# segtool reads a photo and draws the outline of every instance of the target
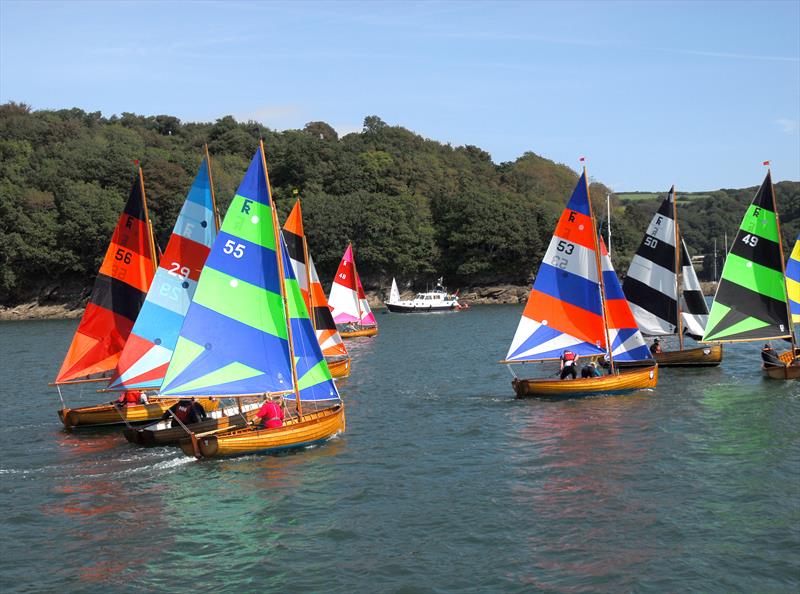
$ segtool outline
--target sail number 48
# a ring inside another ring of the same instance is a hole
[[[752,247],[756,246],[758,242],[758,236],[750,234],[746,234],[742,239],[743,242],[748,245]]]
[[[223,248],[224,253],[228,254],[232,254],[235,258],[239,259],[243,257],[245,245],[236,242],[232,240],[227,240]]]

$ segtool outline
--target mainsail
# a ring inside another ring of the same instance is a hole
[[[339,397],[313,331],[298,282],[294,276],[285,247],[278,248],[279,231],[271,199],[263,151],[259,147],[233,199],[204,267],[167,371],[162,390],[164,395],[233,395],[299,392],[301,399],[335,399]],[[298,384],[294,384],[289,332],[284,305],[284,295],[288,302],[292,341]],[[283,275],[278,265],[283,260]],[[282,258],[278,258],[278,249],[282,249]]]
[[[142,170],[138,168],[137,176],[122,214],[118,222],[101,266],[83,316],[56,379],[56,384],[82,379],[92,375],[104,373],[114,369],[145,299],[146,293],[153,279],[157,262],[148,218]]]
[[[797,333],[797,328],[800,323],[800,233],[798,235],[786,267],[786,282],[792,321],[795,328],[795,333]]]
[[[396,283],[395,278],[393,278],[389,297],[389,303],[396,303],[400,301],[400,296],[398,288]]]
[[[790,331],[784,275],[774,193],[770,171],[766,177],[744,217],[725,263],[710,313],[703,341],[750,341],[777,338],[788,338]]]
[[[340,324],[355,323],[365,325],[378,325],[368,305],[363,287],[357,272],[353,256],[352,245],[349,244],[344,254],[332,284],[329,301],[335,323]]]
[[[560,218],[535,280],[529,298],[506,358],[507,362],[516,362],[557,359],[566,348],[580,355],[601,355],[607,352],[606,322],[610,322],[608,330],[614,357],[620,356],[622,360],[641,360],[650,358],[641,335],[635,326],[612,266],[606,254],[603,272],[606,300],[601,298],[596,235],[589,202],[585,170]]]
[[[194,294],[201,271],[217,233],[214,203],[208,158],[204,157],[179,215],[144,304],[125,345],[109,389],[129,389],[160,388],[189,305]]]
[[[304,232],[301,207],[298,199],[284,225],[283,232],[292,266],[308,310],[312,315],[312,322],[324,357],[344,356],[348,354],[334,321],[328,303],[317,274],[311,255],[308,251]]]
[[[701,337],[706,324],[708,312],[697,277],[685,244],[681,238],[675,218],[676,209],[674,185],[653,217],[642,241],[633,258],[622,286],[640,330],[646,335],[654,336],[673,335],[682,325],[682,331],[696,339]],[[676,253],[676,240],[681,244],[680,252]],[[680,267],[681,274],[679,286],[677,271]]]

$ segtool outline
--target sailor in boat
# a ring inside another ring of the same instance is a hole
[[[560,379],[565,379],[570,374],[573,380],[577,378],[577,363],[579,356],[575,353],[569,350],[564,350],[560,358]]]
[[[601,377],[602,375],[598,366],[595,361],[591,361],[581,369],[581,378]]]
[[[141,404],[147,404],[148,400],[146,394],[140,391],[133,390],[122,392],[119,397],[119,398],[111,403],[118,407],[122,407],[133,406]]]
[[[165,412],[162,416],[162,420],[172,417],[171,427],[193,424],[207,419],[207,414],[203,406],[193,398],[182,398]]]
[[[783,367],[786,365],[779,358],[777,354],[773,348],[772,348],[770,343],[766,343],[763,348],[761,352],[761,357],[765,367]]]
[[[660,345],[660,340],[657,338],[655,338],[652,345],[648,348],[653,355],[662,353],[662,349]]]
[[[277,401],[269,398],[262,406],[256,414],[252,422],[256,425],[260,424],[262,428],[275,428],[283,426],[284,412],[280,402],[281,398],[279,396]]]

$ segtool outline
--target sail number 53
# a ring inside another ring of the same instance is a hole
[[[242,258],[245,250],[245,245],[236,242],[232,240],[227,240],[224,246],[223,250],[225,254],[231,254],[238,259]]]
[[[559,240],[556,246],[557,251],[565,253],[566,255],[570,255],[573,253],[575,246],[574,244],[567,242],[563,240]]]

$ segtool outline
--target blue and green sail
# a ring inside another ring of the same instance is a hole
[[[748,341],[789,337],[790,330],[778,222],[771,176],[769,172],[745,215],[725,263],[702,341]]]
[[[786,279],[789,302],[795,335],[797,336],[798,328],[798,324],[800,324],[800,232],[796,240],[788,261],[786,268]]]
[[[295,390],[290,357],[289,336],[281,288],[281,277],[275,239],[280,234],[274,227],[273,209],[262,152],[259,147],[233,199],[201,273],[198,285],[186,315],[161,391],[165,395],[234,395],[286,392]],[[338,394],[320,350],[304,304],[294,277],[285,274],[285,286],[289,305],[298,380],[301,399],[339,399]]]

